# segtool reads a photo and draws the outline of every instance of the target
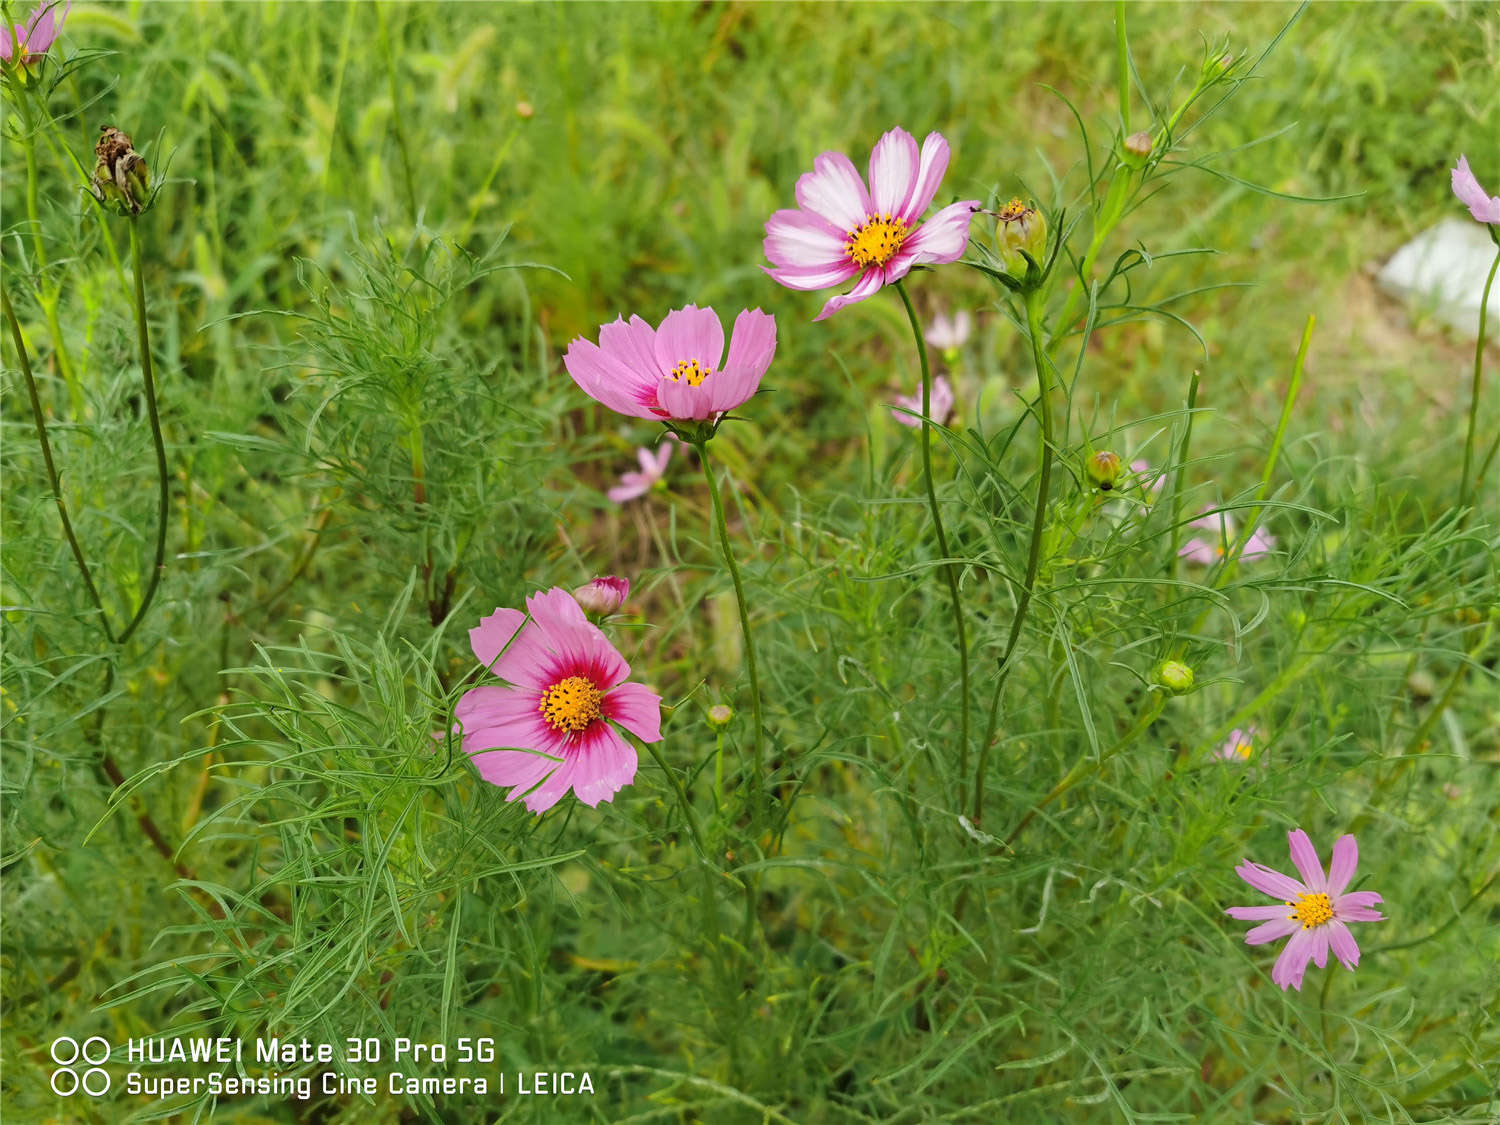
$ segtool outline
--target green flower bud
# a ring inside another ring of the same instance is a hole
[[[708,709],[706,718],[710,726],[716,730],[720,730],[727,726],[733,717],[733,710],[726,704],[715,704]]]
[[[1095,453],[1086,461],[1085,468],[1089,479],[1103,491],[1110,491],[1116,486],[1124,471],[1123,463],[1119,455],[1111,451],[1102,450]]]
[[[1166,660],[1156,669],[1155,680],[1157,684],[1174,694],[1183,694],[1191,690],[1194,684],[1194,674],[1191,668],[1182,662],[1174,660]]]
[[[1028,280],[1033,269],[1037,280],[1044,264],[1047,238],[1047,224],[1040,210],[1014,197],[997,213],[995,233],[996,247],[1006,273],[1018,280]],[[1028,264],[1027,255],[1032,261]]]

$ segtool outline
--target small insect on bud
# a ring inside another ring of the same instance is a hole
[[[1090,479],[1101,491],[1110,491],[1115,488],[1124,472],[1123,462],[1118,454],[1108,450],[1102,450],[1095,453],[1087,460],[1085,468]]]
[[[733,717],[733,710],[727,704],[715,704],[708,709],[706,718],[710,726],[720,730],[727,726]]]
[[[592,582],[574,589],[574,596],[580,606],[586,613],[597,616],[606,616],[617,611],[627,598],[629,590],[629,581],[615,576],[596,577]]]
[[[1174,660],[1166,660],[1157,669],[1155,675],[1156,683],[1174,694],[1183,694],[1191,690],[1194,684],[1194,674],[1191,668],[1182,662]]]
[[[995,242],[1006,273],[1018,280],[1027,279],[1031,270],[1036,270],[1038,277],[1045,260],[1047,229],[1045,218],[1039,210],[1015,197],[1010,200],[996,215]]]
[[[92,179],[92,189],[97,199],[123,214],[138,215],[148,205],[151,176],[146,162],[134,149],[131,137],[115,127],[103,125],[96,149],[97,160]]]

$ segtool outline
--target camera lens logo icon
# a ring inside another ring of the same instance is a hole
[[[80,1043],[72,1037],[63,1036],[54,1040],[51,1046],[51,1056],[59,1068],[52,1073],[51,1088],[59,1097],[69,1097],[81,1090],[90,1097],[100,1097],[110,1089],[111,1077],[100,1065],[110,1058],[111,1044],[101,1036],[93,1036]],[[80,1062],[87,1065],[80,1076],[74,1065]]]

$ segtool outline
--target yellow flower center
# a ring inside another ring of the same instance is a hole
[[[883,213],[867,217],[866,221],[847,236],[844,245],[845,252],[856,265],[862,268],[870,266],[883,266],[895,256],[910,232],[910,227],[904,222]]]
[[[572,676],[555,683],[543,693],[538,709],[550,727],[560,732],[580,732],[602,716],[601,703],[604,695],[591,680],[581,676]]]
[[[695,359],[679,361],[666,376],[674,382],[685,382],[690,386],[699,386],[711,373],[711,369],[706,369]]]
[[[1241,740],[1233,747],[1233,752],[1243,759],[1250,759],[1252,752],[1252,743],[1248,740]]]
[[[1009,223],[1021,219],[1029,208],[1019,197],[1013,197],[999,212],[998,217],[1001,222]]]
[[[1333,919],[1333,907],[1329,896],[1325,893],[1305,894],[1298,895],[1298,902],[1287,901],[1286,905],[1293,907],[1293,912],[1287,919],[1301,922],[1303,928],[1307,929],[1322,925]]]

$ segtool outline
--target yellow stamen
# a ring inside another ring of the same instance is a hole
[[[711,369],[706,369],[695,359],[679,361],[666,376],[674,382],[686,381],[689,386],[699,386],[712,373]]]
[[[1028,208],[1026,204],[1018,197],[1013,197],[1001,210],[998,215],[999,220],[1007,223],[1016,221],[1023,217]]]
[[[602,716],[601,703],[604,695],[591,680],[581,676],[572,676],[555,683],[543,693],[538,709],[550,726],[560,732],[580,732]]]
[[[859,267],[884,266],[896,255],[910,232],[909,224],[883,213],[878,215],[868,216],[863,224],[848,234],[844,243],[844,249],[849,258]]]
[[[1299,921],[1304,930],[1322,925],[1333,919],[1333,907],[1329,896],[1325,893],[1299,894],[1297,904],[1287,900],[1286,905],[1293,907],[1293,913],[1288,916],[1288,920]]]

